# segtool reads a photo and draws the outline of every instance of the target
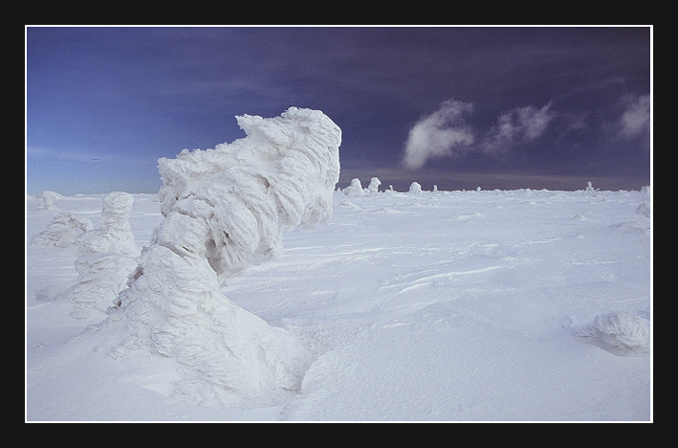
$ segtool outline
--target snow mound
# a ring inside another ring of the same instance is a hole
[[[221,294],[221,286],[226,280],[249,266],[281,257],[282,233],[301,225],[312,226],[328,219],[332,213],[332,195],[339,176],[340,128],[320,111],[292,107],[279,117],[268,119],[245,115],[236,118],[248,137],[207,150],[182,151],[175,160],[160,159],[158,164],[164,185],[159,192],[164,220],[155,231],[149,247],[144,248],[128,287],[118,298],[118,307],[110,311],[109,322],[124,322],[128,338],[110,351],[111,357],[118,358],[144,346],[154,355],[176,359],[182,379],[175,384],[174,393],[208,405],[229,404],[245,399],[250,407],[279,401],[297,390],[311,357],[306,345],[284,329],[273,327],[235,304]]]
[[[53,218],[46,230],[34,236],[31,242],[36,245],[41,246],[63,248],[75,243],[77,237],[83,233],[93,230],[93,224],[89,219],[70,214],[71,213],[62,212]]]
[[[117,296],[126,286],[128,277],[136,267],[135,257],[139,254],[128,219],[134,199],[130,194],[123,192],[112,192],[103,199],[104,205],[100,220],[100,229],[89,231],[77,239],[80,255],[74,264],[79,274],[75,284],[64,293],[64,298],[74,304],[74,309],[70,314],[74,319],[85,320],[95,316],[102,316],[105,311],[116,302]]]
[[[629,311],[616,311],[596,316],[593,322],[578,330],[578,335],[586,339],[590,342],[618,356],[640,355],[649,353],[650,341],[650,325],[649,321]]]

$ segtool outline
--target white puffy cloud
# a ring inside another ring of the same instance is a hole
[[[556,114],[551,108],[551,102],[539,109],[533,106],[520,107],[501,113],[497,119],[497,123],[485,132],[474,130],[467,121],[467,115],[475,109],[473,104],[449,99],[442,103],[439,109],[419,120],[410,131],[405,147],[404,165],[411,169],[422,168],[429,159],[443,157],[453,158],[462,156],[470,152],[479,152],[491,155],[497,155],[516,145],[532,142],[542,136]]]
[[[475,140],[473,132],[467,124],[463,114],[472,112],[474,104],[451,100],[447,100],[441,104],[440,108],[431,114],[419,120],[410,131],[405,148],[405,156],[403,162],[407,168],[417,169],[422,167],[430,157],[454,157],[463,154]]]

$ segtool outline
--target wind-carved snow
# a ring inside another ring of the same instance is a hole
[[[307,344],[283,329],[274,327],[233,303],[221,293],[221,288],[229,278],[253,265],[281,258],[282,234],[298,226],[313,226],[329,219],[332,213],[332,195],[339,176],[340,128],[320,111],[292,107],[279,117],[268,119],[246,115],[235,117],[248,137],[205,150],[183,151],[174,159],[159,159],[159,169],[164,184],[159,193],[164,220],[155,231],[149,247],[144,248],[128,288],[119,295],[119,307],[111,312],[110,320],[125,322],[128,338],[112,349],[111,356],[119,358],[138,348],[146,348],[155,355],[176,359],[181,377],[173,393],[207,404],[231,404],[244,398],[251,407],[275,402],[298,390],[303,374],[311,359]]]

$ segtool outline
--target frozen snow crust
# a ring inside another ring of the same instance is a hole
[[[180,377],[173,394],[211,405],[240,403],[248,407],[276,402],[299,388],[302,376],[310,361],[308,347],[283,329],[275,328],[228,300],[220,291],[221,285],[247,267],[280,257],[282,252],[282,234],[298,226],[313,226],[328,219],[332,212],[332,195],[339,176],[340,128],[321,112],[307,109],[290,108],[279,117],[270,119],[246,115],[237,117],[238,123],[247,134],[245,138],[207,150],[184,151],[175,159],[159,159],[159,166],[164,185],[159,194],[164,220],[154,233],[149,246],[143,250],[128,288],[119,296],[119,317],[111,317],[126,322],[130,337],[111,352],[116,359],[139,347],[148,347],[151,353],[177,360]]]

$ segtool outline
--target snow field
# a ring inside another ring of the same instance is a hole
[[[78,321],[69,316],[73,305],[57,297],[77,280],[75,248],[46,248],[29,244],[32,236],[45,230],[52,217],[63,210],[89,218],[97,229],[101,197],[66,197],[53,200],[58,210],[43,210],[37,197],[27,199],[27,419],[32,420],[466,420],[647,420],[651,418],[650,359],[644,329],[650,320],[650,218],[636,209],[649,201],[648,192],[574,192],[517,190],[452,192],[382,193],[358,197],[333,194],[334,215],[330,221],[314,229],[298,229],[285,235],[281,262],[254,266],[227,280],[221,291],[226,298],[274,327],[282,328],[308,346],[311,356],[299,387],[271,406],[198,406],[172,393],[182,370],[173,359],[152,357],[140,350],[116,360],[104,355],[105,348],[115,346],[123,335],[109,330],[80,332],[100,319]],[[136,195],[129,220],[137,245],[145,244],[162,217],[153,196]],[[638,350],[610,343],[611,334],[631,336]]]

